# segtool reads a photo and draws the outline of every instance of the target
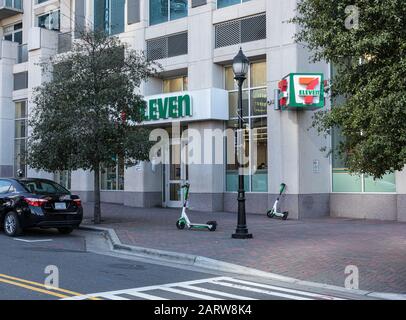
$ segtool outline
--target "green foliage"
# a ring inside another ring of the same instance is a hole
[[[345,139],[338,146],[338,153],[344,160],[347,167],[354,173],[365,173],[379,178],[389,171],[402,170],[406,162],[406,4],[404,0],[337,0],[333,1],[317,0],[303,0],[298,4],[297,15],[291,22],[297,23],[300,28],[296,35],[296,41],[305,43],[313,53],[313,61],[325,60],[332,63],[336,70],[331,80],[332,110],[316,113],[314,124],[321,133],[330,133],[331,128],[340,128]],[[358,11],[346,10],[350,5],[355,6]],[[359,24],[350,24],[358,20]]]
[[[33,130],[29,139],[28,150],[28,162],[31,167],[48,171],[86,169],[97,171],[101,164],[108,166],[115,165],[115,154],[124,155],[127,166],[135,164],[135,160],[147,160],[151,144],[148,140],[148,130],[139,124],[142,119],[141,107],[144,102],[139,93],[139,86],[158,71],[159,66],[146,60],[143,54],[130,49],[115,37],[109,37],[102,33],[83,33],[80,42],[75,43],[72,51],[61,56],[56,56],[43,63],[43,72],[50,75],[50,79],[35,90],[33,102],[35,106],[31,114],[29,123]]]

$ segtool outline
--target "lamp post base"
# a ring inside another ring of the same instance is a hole
[[[253,237],[253,235],[249,233],[243,233],[239,232],[241,233],[235,232],[237,233],[232,234],[232,238],[237,239],[252,239]]]

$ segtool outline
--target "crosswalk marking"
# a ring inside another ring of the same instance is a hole
[[[186,289],[198,291],[212,294],[222,296],[229,298],[241,300],[257,300],[252,298],[244,296],[232,294],[220,291],[208,289],[200,287],[189,285],[180,285],[178,286]]]
[[[216,297],[201,294],[195,293],[188,291],[177,289],[169,287],[163,287],[159,289],[162,290],[171,292],[196,298],[206,300],[224,300],[220,298],[214,298]]]
[[[130,300],[130,299],[119,296],[112,294],[106,293],[99,297],[102,298],[110,300]]]
[[[332,296],[294,289],[291,289],[277,286],[242,280],[230,277],[216,277],[210,278],[158,285],[147,286],[136,288],[96,293],[66,298],[69,300],[83,300],[95,297],[112,300],[129,300],[133,297],[149,300],[162,300],[177,299],[169,297],[169,299],[160,296],[159,291],[162,291],[196,299],[207,300],[220,300],[227,299],[250,300],[258,300],[249,295],[254,293],[277,298],[281,298],[297,300],[313,300],[317,299],[330,300],[345,300],[340,298]],[[207,284],[213,286],[217,286],[214,289],[201,286]],[[228,292],[220,291],[221,288],[228,288]],[[233,293],[231,289],[238,290],[238,293]],[[239,293],[243,291],[242,295]]]
[[[259,289],[242,285],[228,283],[220,281],[212,280],[213,283],[216,284],[227,287],[249,291],[257,293],[260,293],[273,296],[278,297],[296,300],[314,300],[314,299],[297,296],[274,291],[265,290],[263,289]]]
[[[313,293],[299,290],[291,289],[280,287],[269,285],[262,284],[254,282],[250,282],[238,279],[230,278],[227,279],[227,281],[240,283],[242,284],[251,285],[262,288],[280,291],[307,296],[321,299],[332,300],[344,300],[344,299],[326,295]]]

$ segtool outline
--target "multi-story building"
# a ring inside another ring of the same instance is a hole
[[[297,0],[0,0],[0,6],[0,164],[0,176],[13,176],[17,169],[21,169],[29,176],[41,176],[57,180],[81,195],[84,200],[92,200],[93,178],[91,173],[83,171],[48,174],[37,172],[26,167],[23,155],[29,130],[27,122],[32,105],[32,89],[40,84],[44,77],[38,64],[42,59],[69,50],[79,31],[86,27],[96,27],[119,37],[136,50],[144,50],[148,58],[160,62],[164,69],[160,75],[142,86],[141,90],[146,100],[156,99],[187,94],[193,101],[193,111],[185,118],[169,117],[150,119],[149,124],[171,130],[172,123],[179,123],[181,130],[197,133],[204,137],[205,130],[235,129],[237,121],[237,93],[231,66],[232,60],[241,46],[250,61],[249,73],[243,89],[243,101],[245,125],[252,129],[244,137],[248,157],[245,180],[247,211],[264,214],[274,201],[281,182],[287,183],[288,192],[282,204],[293,218],[326,216],[349,217],[406,221],[406,172],[396,172],[376,181],[367,176],[351,176],[341,162],[320,151],[323,146],[329,147],[336,142],[338,135],[326,139],[310,129],[313,111],[275,111],[270,102],[281,78],[290,73],[315,72],[324,74],[328,80],[331,76],[331,67],[326,63],[311,64],[308,49],[292,40],[298,26],[286,22],[294,15]],[[104,168],[101,177],[102,201],[142,207],[180,206],[182,198],[179,186],[187,178],[191,184],[191,208],[207,211],[236,211],[237,166],[230,161],[211,163],[197,163],[171,162],[186,156],[182,148],[173,148],[168,165],[141,161],[137,166],[125,169],[121,161],[115,168]],[[234,144],[221,139],[224,161]]]

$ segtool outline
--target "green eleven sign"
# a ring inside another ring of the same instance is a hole
[[[185,117],[192,116],[192,100],[190,94],[182,94],[184,95],[179,95],[160,97],[152,97],[146,100],[145,113],[144,121],[153,121],[169,119],[177,119]]]
[[[280,96],[280,104],[282,108],[297,109],[316,109],[324,107],[324,78],[322,73],[291,73],[279,82]]]

